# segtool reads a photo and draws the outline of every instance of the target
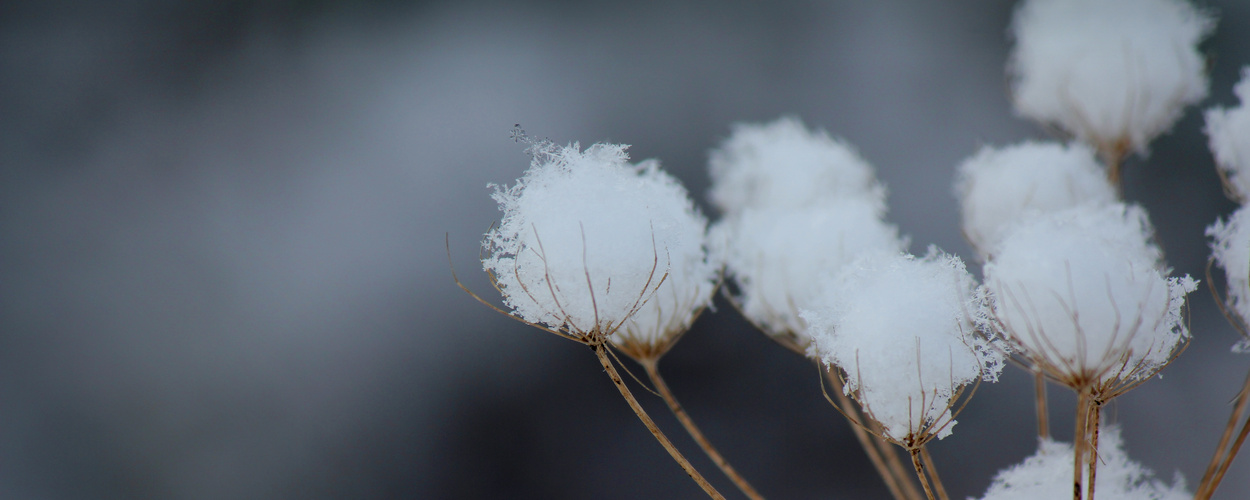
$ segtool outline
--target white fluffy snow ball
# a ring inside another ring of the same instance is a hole
[[[1183,0],[1027,0],[1016,10],[1011,29],[1016,43],[1009,64],[1017,113],[1044,123],[1057,125],[1105,153],[1146,152],[1149,141],[1167,129],[1180,117],[1183,107],[1201,100],[1208,90],[1203,58],[1196,45],[1214,29],[1214,18]]]
[[[985,147],[959,166],[954,191],[960,202],[965,235],[983,257],[992,254],[1006,227],[1030,213],[1056,211],[1084,204],[1105,205],[1117,199],[1115,188],[1107,179],[1105,169],[1100,165],[1091,149],[1079,143],[1066,146],[1056,143],[1030,142],[1002,148]]]
[[[1188,333],[1180,312],[1187,293],[1196,288],[1196,282],[1187,276],[1171,279],[1161,262],[1161,251],[1150,242],[1151,230],[1144,209],[1116,204],[1102,207],[1083,206],[1033,217],[1014,226],[1005,236],[997,254],[984,268],[985,285],[991,293],[993,313],[1009,337],[1025,355],[1047,372],[1074,387],[1086,386],[1103,387],[1150,376],[1165,364]]]
[[[1226,220],[1218,220],[1206,229],[1206,235],[1211,238],[1212,256],[1218,266],[1224,270],[1227,286],[1226,302],[1232,311],[1242,322],[1243,326],[1250,325],[1250,205],[1243,205]],[[1250,352],[1250,340],[1245,340],[1233,348],[1238,352]]]
[[[653,160],[630,166],[625,145],[595,144],[582,152],[577,143],[564,147],[542,142],[531,147],[532,165],[514,185],[506,188],[496,186],[493,195],[504,215],[498,227],[486,234],[484,268],[494,276],[505,302],[520,319],[568,332],[585,339],[602,340],[657,296],[664,304],[681,303],[685,308],[665,308],[663,314],[685,319],[708,300],[706,288],[714,285],[718,266],[708,262],[704,244],[706,219],[697,212],[685,189]],[[689,294],[699,299],[674,302],[674,294]]]
[[[856,153],[852,147],[820,130],[810,130],[796,117],[784,117],[768,124],[736,124],[730,137],[710,153],[709,167],[712,184],[709,195],[711,202],[727,215],[748,208],[801,207],[836,198],[855,197],[864,199],[880,213],[884,213],[885,190],[877,181],[872,167]]]
[[[951,410],[962,387],[979,379],[994,381],[1003,368],[1004,354],[976,330],[977,317],[985,315],[983,298],[960,258],[931,248],[924,258],[901,254],[879,253],[865,256],[845,268],[837,277],[829,281],[815,306],[802,312],[813,341],[811,352],[827,364],[836,365],[847,375],[846,394],[854,394],[866,413],[884,426],[885,433],[898,443],[919,445],[935,436],[943,439],[955,424]]]
[[[1050,500],[1071,498],[1073,486],[1074,452],[1071,444],[1045,439],[1040,442],[1038,451],[1021,463],[1000,471],[981,500]],[[1156,478],[1153,472],[1127,457],[1119,429],[1114,426],[1107,426],[1100,432],[1095,492],[1099,500],[1187,500],[1193,496],[1187,490],[1183,478],[1177,475],[1171,486]],[[1083,497],[1088,497],[1088,485],[1084,485]]]
[[[1241,103],[1238,107],[1227,109],[1216,108],[1208,110],[1205,115],[1206,129],[1209,139],[1210,148],[1214,155],[1218,166],[1224,173],[1232,193],[1243,203],[1250,201],[1250,110],[1246,107],[1250,99],[1250,66],[1243,68],[1241,81],[1233,88]]]
[[[801,348],[807,347],[806,327],[798,315],[801,309],[808,307],[822,286],[822,275],[835,272],[866,252],[900,253],[907,241],[899,236],[897,228],[881,220],[875,207],[857,197],[825,202],[805,208],[747,208],[714,224],[710,237],[714,250],[726,262],[726,273],[736,285],[739,305],[744,315],[768,334],[790,339]]]

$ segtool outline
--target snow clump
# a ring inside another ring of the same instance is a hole
[[[1240,106],[1229,109],[1214,108],[1205,112],[1206,129],[1209,139],[1210,148],[1214,155],[1218,166],[1228,181],[1228,186],[1240,202],[1250,201],[1250,110],[1245,106],[1250,99],[1250,66],[1243,68],[1241,81],[1233,88],[1240,101]]]
[[[485,235],[483,266],[494,278],[506,304],[519,319],[564,331],[584,340],[601,341],[642,310],[649,317],[640,319],[659,325],[688,324],[697,309],[706,304],[716,282],[718,265],[708,260],[705,245],[706,222],[678,181],[661,170],[656,160],[629,165],[626,145],[596,144],[581,152],[578,143],[562,147],[544,141],[531,146],[532,164],[513,187],[494,186],[493,196],[503,213],[501,223]],[[635,332],[653,331],[639,326]]]
[[[801,312],[814,342],[811,352],[827,364],[839,367],[846,376],[845,392],[855,397],[868,415],[883,425],[887,437],[906,446],[919,446],[933,437],[945,438],[955,423],[951,410],[965,385],[980,379],[995,381],[1004,364],[1004,354],[976,331],[977,318],[985,315],[983,298],[962,260],[931,247],[924,258],[894,253],[878,253],[862,257],[829,281],[816,307]]]
[[[1213,31],[1214,18],[1183,0],[1027,0],[1016,11],[1010,28],[1016,43],[1009,64],[1016,110],[1022,115],[1047,124],[1054,124],[1106,154],[1145,153],[1150,140],[1168,129],[1181,115],[1183,108],[1206,97],[1205,57],[1197,50],[1197,44]]]
[[[1243,205],[1226,220],[1218,220],[1206,229],[1206,234],[1211,240],[1212,256],[1215,262],[1224,272],[1227,285],[1227,295],[1226,302],[1231,311],[1241,322],[1241,326],[1250,325],[1250,210],[1249,206]],[[1233,348],[1238,352],[1250,352],[1250,340],[1244,340]]]
[[[985,147],[959,166],[954,192],[960,201],[964,233],[983,258],[990,255],[1009,225],[1031,213],[1057,211],[1084,204],[1103,205],[1113,203],[1117,197],[1114,186],[1107,180],[1105,170],[1097,161],[1093,151],[1086,146],[1076,143],[1065,146],[1055,143],[1029,142],[1003,148]]]

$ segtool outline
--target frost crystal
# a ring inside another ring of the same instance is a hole
[[[1217,265],[1224,270],[1227,283],[1227,303],[1233,312],[1241,321],[1243,326],[1250,324],[1250,206],[1242,206],[1229,217],[1228,221],[1218,220],[1206,229],[1206,235],[1211,239],[1212,255]],[[1238,346],[1239,351],[1243,351],[1248,343],[1244,342]]]
[[[696,307],[704,305],[716,275],[715,265],[708,263],[704,245],[706,219],[697,212],[685,189],[653,160],[630,166],[625,145],[596,144],[581,152],[577,143],[564,147],[542,142],[531,147],[532,165],[515,185],[507,188],[496,187],[493,196],[504,214],[499,226],[486,234],[483,266],[494,277],[506,303],[520,319],[567,331],[584,338],[601,338],[610,334],[652,300],[661,313],[650,312],[650,321],[667,324],[688,322]]]
[[[807,307],[821,286],[821,274],[840,269],[862,254],[869,252],[897,253],[906,246],[906,241],[900,238],[896,227],[885,223],[878,217],[876,208],[857,197],[826,202],[807,208],[748,208],[713,225],[710,238],[717,253],[726,261],[727,273],[737,284],[741,311],[750,320],[771,335],[793,336],[797,345],[804,348],[809,343],[798,311]]]
[[[1030,213],[1056,211],[1083,204],[1106,205],[1116,200],[1115,188],[1107,180],[1105,171],[1098,163],[1092,150],[1081,144],[1062,145],[1054,143],[1027,142],[1004,148],[985,147],[959,167],[954,190],[961,204],[964,232],[973,245],[984,257],[992,253],[1006,227]]]
[[[1219,167],[1224,174],[1233,193],[1243,202],[1250,201],[1250,110],[1246,106],[1250,99],[1250,66],[1243,68],[1241,81],[1235,86],[1234,90],[1240,101],[1239,107],[1228,109],[1211,109],[1205,113],[1206,127],[1210,146]]]
[[[1052,500],[1072,497],[1074,452],[1071,444],[1045,439],[1040,442],[1037,453],[1027,458],[1021,463],[999,472],[981,500]],[[1187,492],[1184,480],[1178,474],[1170,487],[1155,477],[1153,472],[1128,458],[1118,428],[1109,425],[1101,431],[1099,439],[1098,464],[1095,492],[1099,500],[1188,500],[1192,495]],[[1082,496],[1089,497],[1086,490]]]
[[[784,117],[769,124],[738,124],[734,126],[732,136],[711,152],[709,165],[713,185],[709,194],[711,201],[727,215],[751,207],[804,207],[832,198],[856,197],[864,199],[880,214],[884,213],[884,188],[876,181],[872,167],[848,145],[832,138],[823,131],[809,131],[798,118]]]
[[[816,307],[802,311],[814,343],[811,351],[826,363],[838,366],[847,376],[846,392],[854,395],[869,416],[882,424],[887,435],[898,442],[920,444],[932,436],[946,437],[955,423],[950,410],[962,387],[978,379],[995,380],[1003,367],[1003,353],[975,332],[975,318],[984,315],[984,303],[974,281],[959,258],[930,248],[927,257],[880,253],[862,257],[829,282]]]
[[[1149,141],[1170,127],[1180,117],[1183,107],[1204,98],[1208,89],[1203,57],[1196,45],[1212,31],[1215,20],[1183,0],[1028,0],[1016,11],[1011,28],[1016,43],[1009,65],[1016,108],[1020,114],[1047,124],[1055,124],[1105,153],[1146,152]]]
[[[1084,206],[1034,217],[1015,225],[1006,235],[997,254],[984,268],[986,287],[990,290],[994,315],[1010,338],[1028,357],[1054,376],[1073,384],[1114,384],[1148,377],[1162,367],[1188,333],[1180,315],[1185,295],[1197,287],[1191,278],[1167,278],[1159,249],[1149,242],[1151,231],[1144,209],[1117,204],[1099,208]]]

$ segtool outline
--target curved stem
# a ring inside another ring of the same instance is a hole
[[[1091,436],[1090,443],[1088,470],[1087,492],[1087,500],[1093,500],[1095,497],[1096,475],[1097,465],[1099,460],[1098,455],[1098,448],[1100,419],[1101,403],[1095,400],[1091,400],[1087,425],[1087,434]]]
[[[601,364],[614,384],[638,417],[669,454],[698,485],[713,499],[724,500],[723,496],[700,474],[668,439],[643,409],[625,384],[606,353],[606,347],[601,343],[592,347]]]
[[[1236,453],[1230,453],[1227,447],[1236,426],[1242,419],[1250,402],[1250,374],[1248,374],[1243,386],[1236,399],[1236,403],[1217,446],[1216,450],[1195,493],[1194,500],[1207,500],[1211,498],[1222,477],[1222,473],[1232,461]],[[1250,421],[1241,428],[1243,436],[1250,425]],[[1217,480],[1217,471],[1220,475]]]
[[[762,496],[741,476],[736,471],[703,434],[676,399],[658,371],[658,359],[651,358],[639,360],[655,388],[668,405],[670,409],[690,435],[699,445],[707,455],[736,486],[748,497],[753,500],[763,500]]]

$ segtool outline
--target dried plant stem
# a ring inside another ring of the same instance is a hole
[[[1037,416],[1037,423],[1038,437],[1041,439],[1049,438],[1049,430],[1048,405],[1046,384],[1044,372],[1039,369],[1035,371],[1035,404]]]
[[[653,435],[694,481],[713,499],[724,500],[723,496],[704,478],[668,439],[643,409],[625,384],[609,358],[604,345],[600,343],[591,346],[605,371],[638,417]]]
[[[909,451],[916,474],[924,490],[927,500],[937,500],[931,487],[929,482],[926,478],[925,468],[920,457],[921,450],[918,448],[914,448]]]
[[[1088,422],[1091,393],[1090,388],[1083,388],[1078,393],[1078,399],[1076,411],[1076,423],[1074,431],[1074,467],[1073,482],[1074,486],[1073,495],[1074,500],[1083,500],[1083,481],[1085,474],[1085,469],[1088,438]]]
[[[703,434],[676,399],[658,371],[658,359],[641,359],[637,361],[642,365],[653,385],[668,405],[670,409],[690,435],[699,445],[707,455],[736,486],[748,497],[753,500],[763,500],[762,496],[736,471]]]
[[[940,479],[933,460],[926,447],[921,446],[921,457],[926,466],[927,473],[939,500],[950,500],[950,499]]]
[[[1236,399],[1236,403],[1213,456],[1195,493],[1194,500],[1208,500],[1212,497],[1222,478],[1234,459],[1250,428],[1250,419],[1243,423],[1243,418],[1250,403],[1250,374],[1248,374],[1243,386]],[[1235,428],[1239,423],[1243,424],[1236,440],[1231,448],[1227,447]]]
[[[871,434],[862,425],[876,425],[875,421],[865,421],[843,389],[843,385],[834,368],[827,368],[823,370],[827,379],[831,385],[839,407],[847,418],[856,418],[860,423],[851,422],[852,431],[895,500],[919,500],[919,493],[905,473],[900,474],[902,466],[893,446],[878,437],[880,430],[875,428]],[[887,462],[892,459],[893,465]]]
[[[1098,461],[1098,451],[1101,404],[1097,399],[1091,398],[1087,420],[1087,429],[1086,434],[1090,436],[1090,449],[1088,453],[1088,465],[1087,496],[1089,500],[1095,499],[1096,473]]]

